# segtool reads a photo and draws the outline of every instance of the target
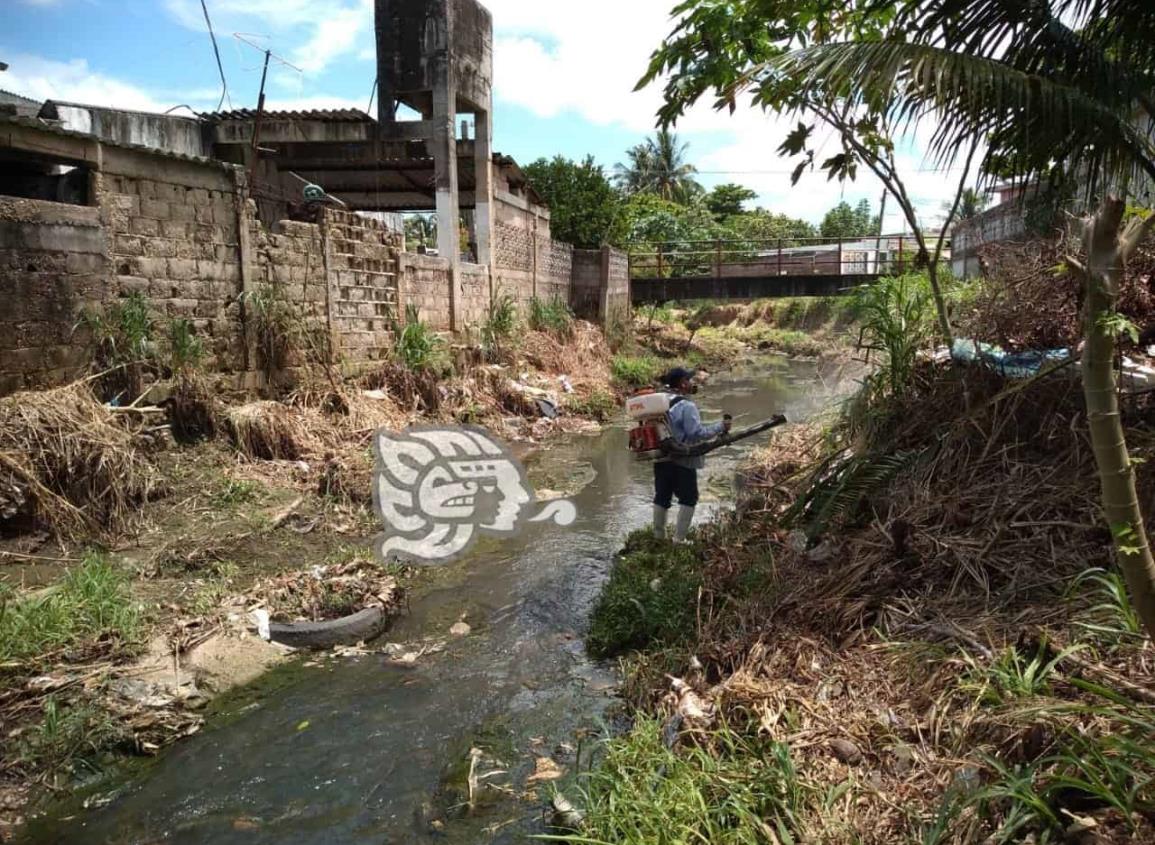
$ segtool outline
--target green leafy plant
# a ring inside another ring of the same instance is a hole
[[[921,274],[909,274],[901,276],[883,279],[859,289],[857,311],[862,322],[862,347],[878,352],[882,355],[881,370],[871,378],[891,394],[903,394],[909,387],[918,351],[926,345],[933,335],[935,324],[934,306],[929,284]]]
[[[509,345],[516,335],[517,329],[517,311],[515,299],[506,294],[497,294],[492,300],[488,309],[487,319],[482,326],[482,343],[486,353],[492,359],[501,359],[509,350]]]
[[[21,756],[52,776],[66,773],[76,775],[100,772],[99,757],[118,745],[130,742],[132,738],[131,729],[94,705],[78,701],[66,703],[50,695],[44,702],[41,722],[30,732],[23,737],[21,743]]]
[[[420,316],[419,309],[411,304],[406,306],[406,318],[404,324],[394,324],[395,339],[394,351],[397,361],[408,370],[415,373],[432,371],[436,366],[443,351],[444,342]]]
[[[111,366],[147,361],[153,354],[153,337],[155,322],[147,299],[141,292],[134,292],[109,306],[103,311],[87,309],[81,312],[77,327],[86,329],[90,332],[101,364]]]
[[[296,309],[284,296],[280,288],[273,285],[262,285],[244,296],[243,301],[253,321],[259,355],[266,374],[270,376],[286,367],[292,350],[297,346],[301,321]]]
[[[569,397],[566,401],[566,408],[572,413],[602,421],[608,420],[619,411],[619,405],[615,397],[606,391],[597,390],[584,397]]]
[[[535,297],[529,301],[529,325],[532,330],[551,333],[561,339],[568,339],[573,336],[574,316],[568,304],[557,298],[546,300]]]
[[[1141,640],[1144,634],[1142,622],[1128,596],[1126,584],[1121,572],[1092,568],[1081,574],[1073,581],[1066,594],[1068,600],[1078,600],[1090,595],[1092,604],[1080,613],[1073,624],[1079,631],[1089,636],[1097,643],[1110,646]]]
[[[586,642],[589,652],[598,657],[614,656],[633,649],[662,647],[686,641],[695,634],[698,590],[701,584],[696,551],[690,546],[670,544],[656,539],[646,530],[631,535],[623,552],[612,568],[610,576],[593,610]]]
[[[1017,648],[1012,647],[1004,650],[989,662],[984,662],[971,655],[963,656],[968,668],[966,676],[960,681],[960,689],[975,693],[978,699],[986,704],[999,705],[1012,700],[1029,698],[1049,693],[1052,678],[1065,658],[1083,649],[1082,645],[1072,646],[1052,654],[1042,643],[1033,654],[1025,655]]]
[[[169,368],[174,374],[184,373],[197,369],[201,364],[205,355],[203,340],[197,336],[193,323],[185,318],[175,318],[169,322],[168,342]]]

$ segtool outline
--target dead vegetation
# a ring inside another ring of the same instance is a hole
[[[99,403],[85,381],[49,391],[19,393],[0,399],[0,494],[8,521],[17,521],[24,515],[30,524],[45,528],[65,539],[111,537],[127,527],[139,506],[159,489],[160,479],[143,443],[131,426],[124,425],[116,418],[132,416],[132,409],[116,410]]]
[[[1112,559],[1110,532],[1101,524],[1095,471],[1078,384],[1070,368],[1024,383],[1009,383],[992,373],[920,365],[907,394],[853,409],[835,431],[846,448],[830,450],[830,434],[775,439],[746,477],[747,498],[737,514],[701,531],[696,545],[701,562],[687,591],[697,597],[687,618],[633,660],[627,692],[636,707],[670,716],[665,673],[687,678],[716,713],[719,730],[738,732],[760,756],[763,741],[786,754],[795,802],[779,818],[796,841],[978,843],[1062,841],[1092,843],[1155,842],[1155,755],[1148,742],[1155,725],[1155,655],[1131,609]],[[1133,453],[1144,459],[1155,456],[1148,405],[1128,408]],[[686,577],[683,565],[648,573],[666,594]],[[1139,469],[1149,502],[1155,477],[1146,462]]]

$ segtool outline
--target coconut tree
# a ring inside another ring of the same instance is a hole
[[[1024,182],[1076,181],[1089,212],[1079,222],[1084,252],[1068,262],[1085,281],[1083,376],[1092,441],[1100,475],[1105,514],[1115,538],[1117,555],[1134,603],[1149,632],[1155,635],[1155,566],[1135,488],[1135,477],[1120,418],[1112,364],[1117,333],[1128,326],[1116,313],[1116,299],[1129,257],[1155,225],[1155,215],[1126,217],[1126,197],[1151,203],[1155,172],[1155,4],[1148,0],[910,0],[899,4],[868,3],[834,10],[816,0],[788,6],[747,1],[689,0],[681,6],[680,32],[694,16],[715,26],[711,58],[704,65],[680,64],[688,79],[678,81],[679,66],[663,61],[674,77],[667,89],[700,93],[722,80],[721,99],[732,104],[736,92],[753,89],[756,99],[785,110],[816,104],[855,116],[855,143],[882,127],[887,137],[920,124],[931,126],[929,153],[941,165],[972,159],[983,146],[984,164]],[[726,11],[741,20],[734,39],[725,34]]]
[[[677,135],[666,129],[661,129],[652,137],[627,152],[628,164],[618,164],[616,168],[619,186],[629,194],[651,193],[665,200],[688,205],[704,191],[694,178],[698,170],[685,158],[690,144],[679,141]]]

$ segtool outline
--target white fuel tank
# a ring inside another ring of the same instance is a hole
[[[664,415],[671,409],[671,396],[665,393],[653,392],[629,397],[626,401],[626,411],[631,419],[637,420]]]

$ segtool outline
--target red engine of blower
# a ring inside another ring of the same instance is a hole
[[[662,455],[661,443],[670,437],[668,415],[671,405],[670,395],[649,390],[629,397],[626,402],[626,411],[636,424],[629,432],[629,449],[638,460],[652,460]]]

